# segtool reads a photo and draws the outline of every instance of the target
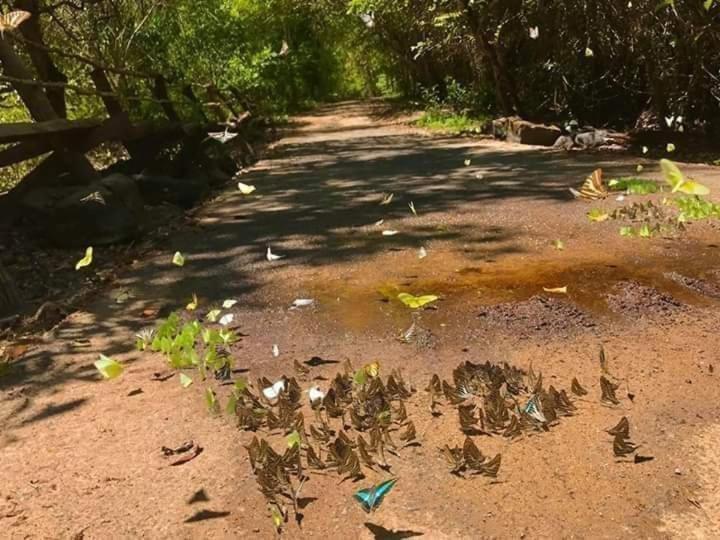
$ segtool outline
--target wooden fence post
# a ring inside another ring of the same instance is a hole
[[[51,120],[59,118],[50,102],[40,86],[30,85],[19,83],[14,83],[14,87],[33,118],[37,121]],[[6,75],[24,80],[33,80],[33,75],[13,49],[6,36],[0,36],[0,59]],[[77,179],[88,182],[98,178],[98,173],[84,155],[70,152],[62,152],[61,156],[67,168]]]

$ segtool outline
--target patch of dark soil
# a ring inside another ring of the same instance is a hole
[[[666,316],[683,309],[684,305],[670,295],[654,288],[631,281],[619,283],[615,288],[616,292],[606,297],[609,308],[614,312],[630,317],[657,317]]]
[[[720,284],[706,281],[702,279],[685,276],[676,272],[672,272],[664,275],[666,277],[679,284],[695,292],[711,298],[720,298]]]
[[[481,320],[489,325],[525,335],[542,332],[564,333],[568,334],[596,326],[595,322],[590,315],[567,301],[543,296],[535,296],[525,301],[519,302],[509,302],[487,307],[477,315]]]

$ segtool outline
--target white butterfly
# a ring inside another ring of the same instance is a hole
[[[235,305],[237,304],[237,300],[231,299],[227,299],[223,302],[222,307],[225,309],[230,309]]]
[[[238,188],[243,195],[248,195],[254,192],[256,189],[254,185],[245,184],[241,182],[238,183]]]
[[[393,236],[398,234],[400,232],[396,230],[383,230],[382,233],[383,236]]]
[[[270,401],[274,401],[279,397],[280,393],[286,389],[286,385],[285,381],[281,379],[273,384],[273,385],[262,390],[263,396]]]
[[[273,254],[270,247],[268,246],[266,254],[266,259],[270,262],[272,262],[280,259],[284,257],[283,255],[279,255]]]
[[[219,320],[219,324],[223,325],[221,326],[226,326],[232,323],[234,319],[234,315],[231,313],[230,313],[223,315]]]
[[[273,344],[272,347],[272,353],[273,357],[279,357],[280,353],[280,350],[278,345],[277,344]]]
[[[306,307],[309,306],[313,305],[315,303],[314,299],[305,299],[299,298],[301,299],[296,299],[293,301],[292,308]]]
[[[535,27],[531,27],[529,30],[529,34],[531,39],[538,39],[539,35],[539,29],[536,25]]]
[[[408,205],[412,213],[416,216],[418,215],[415,208],[413,201],[411,201]]]
[[[386,205],[390,204],[393,199],[394,195],[394,193],[390,193],[388,194],[383,194],[383,197],[381,203],[380,201],[380,205]]]
[[[587,47],[585,50],[585,57],[592,57],[594,56],[594,52],[591,48]]]
[[[14,30],[20,26],[25,20],[29,19],[32,15],[29,11],[18,10],[16,11],[12,11],[0,16],[0,36],[4,35],[4,31],[9,30]]]
[[[374,223],[374,226],[378,227],[384,224],[384,219],[381,219]]]
[[[209,132],[208,135],[211,138],[218,141],[223,144],[224,144],[238,136],[238,133],[229,133],[227,126],[224,132]]]
[[[673,116],[669,116],[671,117],[665,117],[666,126],[671,127],[674,121],[675,121],[675,117]]]
[[[325,397],[325,393],[317,386],[312,386],[308,391],[308,396],[311,404],[314,404],[321,400]]]
[[[286,56],[289,52],[289,46],[287,42],[288,41],[283,40],[281,48],[278,54],[278,56],[282,57]]]
[[[425,248],[421,246],[418,252],[418,258],[421,259],[427,257],[427,252]]]
[[[647,154],[649,150],[650,149],[646,146],[643,146],[642,148],[642,152],[643,154]]]

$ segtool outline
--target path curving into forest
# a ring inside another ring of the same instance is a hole
[[[253,436],[237,430],[229,419],[211,417],[204,408],[201,382],[183,390],[175,377],[159,383],[152,374],[166,370],[161,356],[136,353],[133,334],[148,324],[142,310],[158,307],[163,315],[183,307],[196,292],[203,310],[230,297],[239,301],[232,311],[243,339],[232,349],[237,368],[252,381],[293,374],[292,363],[316,356],[336,362],[314,368],[313,374],[331,378],[348,359],[358,366],[377,359],[385,371],[400,368],[419,391],[407,406],[422,443],[392,462],[400,482],[378,512],[366,517],[350,496],[378,475],[356,486],[333,475],[313,476],[302,490],[308,499],[302,532],[289,523],[287,535],[300,538],[355,536],[370,538],[384,530],[433,538],[580,537],[605,538],[716,536],[720,513],[717,481],[720,462],[713,449],[718,433],[720,258],[716,223],[694,223],[681,237],[622,238],[615,222],[590,223],[585,215],[592,206],[573,199],[568,190],[600,165],[609,177],[631,175],[640,161],[649,177],[658,176],[655,162],[610,154],[574,155],[492,141],[429,134],[409,126],[380,102],[328,105],[295,118],[265,159],[240,179],[257,190],[246,198],[231,187],[191,214],[187,223],[141,254],[116,283],[27,353],[18,376],[0,383],[0,525],[11,537],[114,538],[274,538],[271,522],[243,448]],[[463,442],[455,412],[447,406],[439,419],[429,415],[424,389],[434,372],[450,380],[454,368],[465,360],[505,362],[542,372],[549,383],[565,389],[576,376],[591,393],[576,402],[577,412],[550,431],[512,441],[496,436],[475,439],[484,453],[504,455],[497,482],[452,476],[437,448]],[[653,460],[642,464],[616,463],[606,432],[623,416],[630,417],[633,438]],[[626,380],[619,408],[599,404],[599,345],[608,351],[610,371]],[[436,308],[415,318],[392,297],[401,291],[441,296]],[[171,468],[159,449],[193,439],[205,450],[188,464]],[[126,372],[116,381],[100,381],[92,364],[100,352],[125,362]],[[720,194],[720,169],[689,165],[683,169]],[[396,338],[416,320],[426,338],[407,345]],[[314,298],[314,308],[289,310],[295,298]],[[171,255],[178,250],[187,256],[184,268],[172,266]],[[132,299],[120,305],[114,299],[119,290],[130,290]],[[264,258],[267,246],[285,258],[271,263]],[[565,286],[569,295],[553,295],[542,290]],[[610,199],[601,204],[608,210],[627,204]],[[379,205],[384,193],[395,193],[391,205]],[[562,252],[551,245],[558,238],[566,244]]]

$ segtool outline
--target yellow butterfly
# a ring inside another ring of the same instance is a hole
[[[570,188],[571,193],[577,198],[589,200],[597,200],[606,198],[609,195],[603,181],[603,173],[602,169],[596,169],[584,182],[579,191],[572,188]]]
[[[660,164],[666,181],[672,188],[673,193],[679,192],[691,195],[707,195],[711,192],[707,187],[690,179],[686,179],[675,163],[666,159],[661,159]]]
[[[16,11],[12,11],[0,16],[0,35],[3,35],[4,31],[17,29],[25,20],[29,19],[32,15],[29,11],[18,10]]]
[[[378,376],[380,370],[380,366],[379,362],[372,362],[372,363],[365,365],[363,369],[365,370],[365,372],[369,377],[374,378]]]

